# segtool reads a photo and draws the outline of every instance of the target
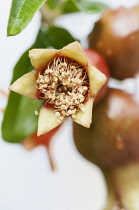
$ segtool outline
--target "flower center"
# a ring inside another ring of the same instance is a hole
[[[78,109],[85,111],[84,104],[84,102],[88,95],[89,89],[89,81],[87,73],[85,67],[76,61],[72,59],[65,57],[61,56],[57,56],[54,60],[49,63],[44,71],[39,73],[38,78],[36,82],[36,86],[39,90],[41,94],[41,98],[45,99],[46,100],[45,104],[50,104],[54,106],[55,108],[55,114],[57,118],[58,121],[62,121],[66,116],[70,116],[74,119],[76,119],[76,113]]]

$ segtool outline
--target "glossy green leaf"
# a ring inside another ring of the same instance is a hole
[[[66,45],[78,39],[73,38],[73,37],[68,31],[63,28],[54,26],[49,26],[46,30],[45,28],[42,34],[41,39],[41,40],[45,46],[48,45],[46,46],[52,47],[56,49],[60,49]],[[47,39],[45,38],[46,36],[47,38]]]
[[[68,13],[78,12],[81,11],[79,7],[78,2],[77,0],[68,0],[64,1],[61,5],[61,10],[63,14]]]
[[[26,97],[20,95],[11,91],[6,109],[3,120],[2,125],[2,136],[4,140],[10,142],[14,143],[22,141],[24,139],[37,130],[37,122],[38,118],[34,113],[36,106],[42,102],[41,100],[35,101]],[[42,27],[38,34],[37,39],[33,46],[30,48],[46,48],[51,47],[59,49],[72,42],[76,40],[71,36],[69,32],[64,29],[59,27],[52,26],[47,28]],[[13,74],[12,83],[24,74],[32,70],[33,68],[31,65],[30,59],[28,57],[28,49],[21,57],[17,63],[14,69]]]
[[[82,0],[68,0],[64,1],[61,5],[61,9],[62,13],[68,13],[79,12],[83,12],[81,11],[88,13],[96,13],[100,12],[104,9],[108,7],[107,5],[103,3],[90,1]]]
[[[98,2],[84,1],[82,0],[81,3],[78,4],[79,7],[81,11],[83,11],[87,13],[98,13],[107,8],[109,7],[106,5],[106,4]]]
[[[17,34],[21,32],[28,24],[31,20],[36,12],[42,5],[46,0],[12,0],[12,4],[10,14],[8,23],[7,34],[8,36],[12,36]]]
[[[58,0],[47,0],[46,4],[50,9],[54,9],[59,5],[60,1]]]
[[[35,108],[40,102],[41,101],[34,101],[26,97],[20,95],[11,91],[10,94],[3,121],[2,126],[2,136],[5,141],[12,142],[18,142],[30,135],[33,131],[37,129],[37,116],[34,114]],[[31,65],[30,60],[28,57],[28,49],[21,57],[17,63],[14,69],[13,74],[12,83],[24,74],[32,70],[33,69]],[[30,48],[39,47],[44,47],[38,38],[35,44]]]

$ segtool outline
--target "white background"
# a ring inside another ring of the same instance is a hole
[[[71,122],[67,121],[59,133],[55,135],[52,150],[56,166],[56,171],[52,172],[50,169],[45,148],[39,147],[30,152],[25,150],[21,145],[6,143],[1,138],[0,143],[0,210],[101,210],[105,204],[106,194],[106,190],[103,176],[98,168],[83,158],[77,151],[73,143],[72,134]],[[0,87],[7,92],[12,73],[12,69],[17,60],[20,56],[33,42],[37,33],[39,26],[40,15],[37,13],[33,20],[25,30],[20,34],[14,37],[6,37],[6,27],[10,8],[11,0],[1,0],[0,13]],[[67,28],[78,38],[84,39],[89,32],[94,19],[91,15],[74,15],[74,21],[73,19],[73,15],[58,19],[56,23]],[[124,4],[130,6],[139,1],[127,0],[107,0],[108,3],[115,7]],[[0,95],[0,109],[4,108],[6,104],[6,98]],[[0,113],[0,120],[2,120],[2,113]]]

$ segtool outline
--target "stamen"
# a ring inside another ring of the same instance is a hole
[[[83,104],[88,94],[89,90],[89,81],[87,73],[85,67],[77,62],[77,61],[71,59],[67,57],[59,56],[58,56],[46,66],[46,70],[42,72],[41,70],[36,81],[36,86],[42,95],[43,93],[44,95],[43,99],[47,99],[46,100],[45,104],[50,104],[54,106],[56,110],[55,111],[55,116],[57,117],[57,121],[60,122],[67,116],[71,116],[73,118],[71,119],[76,119],[76,113],[78,109],[85,111],[84,104]],[[37,110],[35,113],[38,114]]]

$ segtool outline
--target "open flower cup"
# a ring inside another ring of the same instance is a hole
[[[30,50],[29,55],[32,64],[35,69],[21,77],[12,84],[9,89],[13,91],[35,100],[43,99],[45,100],[39,114],[38,127],[38,136],[46,133],[62,123],[67,117],[70,117],[77,123],[88,128],[89,128],[92,121],[92,112],[93,102],[96,95],[99,90],[103,85],[106,81],[106,76],[97,69],[88,63],[88,58],[87,58],[83,49],[79,43],[76,41],[59,50],[53,49],[34,49]]]

